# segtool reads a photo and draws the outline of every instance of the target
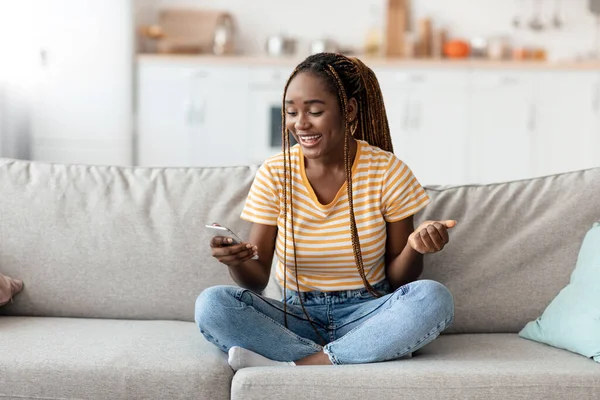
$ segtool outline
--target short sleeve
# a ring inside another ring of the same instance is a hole
[[[385,175],[382,190],[382,210],[384,219],[388,222],[396,222],[415,214],[427,205],[431,200],[424,189],[417,180],[408,166],[393,155]]]
[[[267,164],[263,164],[258,170],[253,182],[248,196],[241,214],[242,219],[255,223],[267,225],[276,226],[279,213],[279,200],[278,191],[276,187],[275,180]]]

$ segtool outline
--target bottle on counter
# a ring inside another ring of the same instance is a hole
[[[418,37],[418,41],[416,53],[417,57],[422,58],[427,58],[431,57],[432,53],[432,41],[433,37],[432,26],[432,22],[430,18],[423,18],[418,21],[417,31]]]
[[[365,55],[369,57],[379,57],[382,52],[382,35],[383,37],[380,14],[378,9],[376,6],[372,6],[370,10],[370,22],[368,31],[366,36],[365,41],[364,47]]]

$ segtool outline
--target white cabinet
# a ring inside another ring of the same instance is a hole
[[[600,134],[600,127],[598,123],[598,117],[600,105],[600,74],[596,72],[572,71],[555,71],[544,73],[539,76],[537,95],[537,124],[532,157],[535,164],[535,175],[546,175],[589,168],[600,164],[597,136]]]
[[[470,181],[467,161],[469,152],[468,143],[468,94],[465,89],[467,85],[467,73],[462,71],[430,73],[412,81],[409,93],[410,101],[409,129],[404,142],[407,150],[403,152],[406,161],[424,184],[465,184]]]
[[[532,73],[513,71],[509,72],[497,71],[474,71],[471,79],[469,118],[470,155],[469,159],[472,183],[489,183],[507,181],[532,177],[533,167],[531,158],[533,133],[536,127],[535,90],[535,81]]]
[[[399,158],[404,159],[406,151],[404,138],[408,135],[410,127],[410,114],[409,79],[409,73],[397,72],[385,70],[386,71],[376,71],[377,76],[380,84],[387,114],[394,152]]]
[[[183,166],[191,164],[191,144],[189,126],[194,117],[192,100],[190,94],[190,69],[186,68],[167,66],[147,66],[141,65],[138,71],[137,110],[137,164],[144,166]]]
[[[177,65],[148,62],[141,62],[139,66],[138,86],[137,163],[143,166],[218,166],[245,165],[249,163],[249,154],[248,147],[251,140],[248,128],[248,108],[246,84],[247,80],[244,68],[226,68],[186,65]]]
[[[424,185],[439,184],[460,184],[469,183],[468,160],[468,100],[466,88],[468,83],[468,72],[458,71],[413,71],[390,73],[383,72],[381,80],[395,153],[401,159],[410,167],[419,181]]]
[[[242,166],[250,163],[250,155],[249,146],[251,142],[248,119],[247,78],[247,71],[242,68],[220,68],[216,69],[196,71],[191,80],[191,92],[188,123],[190,139],[190,155],[191,165],[202,166]]]
[[[79,0],[58,0],[50,1],[35,0],[35,13],[29,16],[35,20],[34,49],[38,62],[32,96],[31,149],[33,159],[53,162],[122,165],[132,164],[132,82],[133,34],[131,26],[132,11],[130,3],[120,0],[106,0],[94,2],[83,2]]]
[[[282,115],[283,91],[288,78],[291,72],[290,68],[274,67],[251,68],[250,75],[248,104],[251,141],[248,150],[251,154],[251,164],[260,164],[268,158],[282,152]],[[296,143],[292,136],[292,145]]]

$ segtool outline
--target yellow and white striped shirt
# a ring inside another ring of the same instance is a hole
[[[352,244],[347,189],[347,184],[343,185],[332,202],[326,206],[319,202],[305,174],[303,154],[300,145],[295,145],[291,150],[293,184],[294,228],[299,291],[332,291],[357,289],[364,286],[356,266]],[[370,283],[375,284],[385,279],[386,222],[395,222],[414,214],[429,203],[429,198],[408,167],[393,154],[370,145],[364,141],[358,141],[357,154],[352,167],[353,195],[354,210],[365,272]],[[284,217],[283,212],[284,157],[282,153],[269,159],[259,168],[242,212],[241,218],[255,223],[278,226],[276,253],[278,258],[276,274],[278,281],[283,285]],[[294,256],[291,232],[290,204],[288,204],[287,230],[287,288],[298,291],[294,269]]]

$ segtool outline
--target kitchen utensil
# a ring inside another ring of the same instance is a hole
[[[488,48],[488,43],[486,39],[482,37],[476,37],[471,39],[470,43],[471,49],[471,54],[470,52],[471,57],[476,58],[484,58],[487,56]]]
[[[296,51],[297,43],[296,39],[288,37],[284,35],[275,35],[267,38],[266,45],[266,51],[268,55],[275,56],[285,56],[294,55]]]
[[[517,0],[517,11],[516,11],[514,16],[512,22],[513,27],[518,28],[520,28],[522,24],[522,19],[524,8],[525,0]]]
[[[521,46],[514,48],[512,54],[512,59],[515,61],[525,61],[531,59],[531,52],[528,48]]]
[[[142,36],[155,42],[157,53],[212,53],[216,50],[223,54],[233,49],[233,36],[225,34],[223,23],[227,24],[232,23],[232,18],[229,14],[219,11],[196,9],[181,9],[177,8],[171,9],[160,10],[156,25],[139,27]],[[231,22],[222,22],[227,20]]]
[[[446,42],[443,50],[446,57],[454,59],[463,59],[469,57],[471,49],[469,43],[463,40],[458,39],[454,39]]]
[[[530,20],[529,25],[530,28],[535,31],[541,31],[544,29],[544,25],[541,19],[541,0],[534,0],[534,9],[533,14]]]
[[[427,58],[431,56],[432,50],[432,23],[431,19],[427,18],[423,18],[418,21],[418,40],[417,57]]]
[[[432,43],[432,57],[438,59],[443,57],[443,48],[447,40],[447,31],[444,29],[438,29],[434,31]]]
[[[373,3],[370,8],[369,25],[364,43],[364,52],[367,57],[378,57],[382,55],[383,47],[383,32],[381,21],[381,14],[379,6]]]
[[[560,6],[561,0],[555,0],[555,6],[554,15],[552,21],[553,26],[558,29],[560,29],[563,25],[564,24],[562,18],[561,19]]]
[[[311,49],[310,47],[311,54],[323,53],[324,52],[333,53],[337,53],[340,51],[339,47],[336,42],[328,39],[318,39],[311,42]]]
[[[488,59],[497,61],[507,59],[510,55],[510,48],[509,39],[502,37],[495,37],[488,40]]]
[[[213,53],[216,55],[229,55],[234,53],[235,49],[235,28],[233,18],[228,13],[220,15],[214,32],[213,47]]]

